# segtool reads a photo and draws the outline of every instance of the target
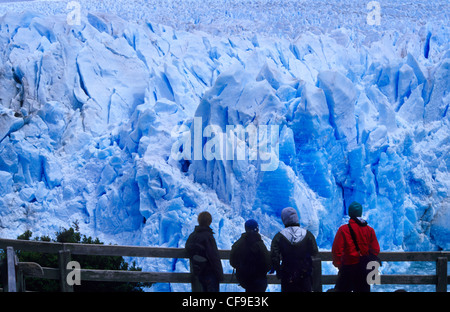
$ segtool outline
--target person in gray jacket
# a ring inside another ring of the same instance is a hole
[[[272,264],[278,278],[281,279],[281,288],[282,292],[312,292],[312,257],[318,253],[318,250],[315,238],[311,232],[305,229],[300,227],[297,211],[291,207],[287,207],[282,210],[281,217],[282,221],[285,226],[283,230],[276,234],[271,243],[271,254]]]

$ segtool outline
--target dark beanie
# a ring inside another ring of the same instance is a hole
[[[348,215],[352,218],[361,217],[362,215],[362,205],[355,201],[351,203],[348,209]]]
[[[284,225],[287,226],[297,224],[299,223],[299,218],[296,210],[292,207],[287,207],[283,209],[281,213],[281,218]]]
[[[257,232],[259,231],[258,224],[255,220],[251,219],[250,219],[245,222],[245,231],[248,232]]]

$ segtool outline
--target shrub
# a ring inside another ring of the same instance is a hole
[[[137,267],[134,260],[131,265],[124,260],[122,256],[102,256],[80,255],[72,255],[71,259],[79,262],[82,269],[120,270],[135,271],[141,271],[141,268]],[[81,280],[81,285],[74,285],[74,292],[143,292],[142,288],[150,286],[151,283],[112,282],[107,282],[85,281]],[[80,233],[77,223],[68,229],[61,228],[60,231],[55,233],[57,239],[52,239],[46,235],[32,240],[38,241],[69,243],[96,244],[104,244],[99,239],[85,236]],[[17,254],[20,262],[36,262],[42,267],[58,268],[58,255],[26,251],[18,251]],[[55,292],[60,291],[59,280],[54,280],[30,277],[25,277],[26,290],[44,292]],[[32,232],[28,230],[18,237],[18,239],[27,240],[31,240],[32,238]]]

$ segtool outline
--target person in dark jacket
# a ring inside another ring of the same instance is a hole
[[[248,292],[264,292],[267,287],[267,273],[271,268],[271,263],[270,254],[260,236],[258,223],[255,220],[251,219],[245,222],[245,233],[242,234],[238,241],[235,242],[232,247],[230,257],[230,265],[236,269],[236,277],[240,285]]]
[[[361,255],[362,256],[371,254],[377,256],[380,251],[379,243],[376,237],[374,229],[367,225],[367,222],[361,218],[362,214],[362,205],[356,202],[352,202],[348,209],[348,214],[350,217],[349,223],[341,226],[337,232],[332,247],[332,253],[333,265],[339,269],[338,278],[335,289],[339,292],[348,292],[352,291],[359,292],[370,292],[370,286],[367,282],[366,277],[366,272],[359,264]],[[354,243],[349,226],[353,231],[359,251]]]
[[[192,279],[192,292],[219,292],[219,285],[223,278],[223,270],[216,243],[210,225],[212,221],[212,215],[205,211],[199,214],[198,219],[199,224],[190,235],[186,241],[185,248],[187,250],[190,260]]]
[[[312,257],[318,253],[318,250],[315,238],[310,231],[304,229],[299,226],[299,219],[296,210],[291,207],[282,209],[281,218],[285,227],[283,230],[276,234],[271,243],[271,256],[273,268],[275,269],[277,277],[281,279],[281,288],[282,292],[308,292],[312,291]]]

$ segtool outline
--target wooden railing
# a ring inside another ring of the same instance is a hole
[[[69,272],[67,265],[71,259],[71,255],[86,255],[111,256],[165,258],[188,258],[186,251],[181,248],[174,248],[104,245],[61,243],[5,239],[0,239],[0,248],[6,251],[5,263],[2,277],[5,291],[25,291],[23,281],[25,276],[36,277],[47,279],[55,279],[60,281],[60,290],[66,292],[74,290],[66,281],[66,277]],[[441,251],[439,252],[382,252],[379,256],[383,262],[426,261],[436,262],[436,273],[432,275],[380,275],[380,284],[395,284],[436,285],[436,292],[446,292],[450,278],[447,271],[447,264],[450,257],[450,252]],[[168,283],[191,283],[191,273],[165,272],[154,272],[80,269],[81,281],[133,282]],[[15,254],[15,250],[20,250],[44,253],[54,253],[59,255],[59,268],[40,267],[39,264],[33,263],[19,262]],[[331,261],[331,252],[319,252],[313,263],[313,285],[314,291],[322,292],[322,286],[335,284],[338,275],[322,275],[322,261]],[[219,250],[220,259],[229,260],[230,250]],[[237,283],[236,279],[230,274],[225,274],[223,283]],[[268,284],[280,284],[279,279],[274,275],[268,275]]]

